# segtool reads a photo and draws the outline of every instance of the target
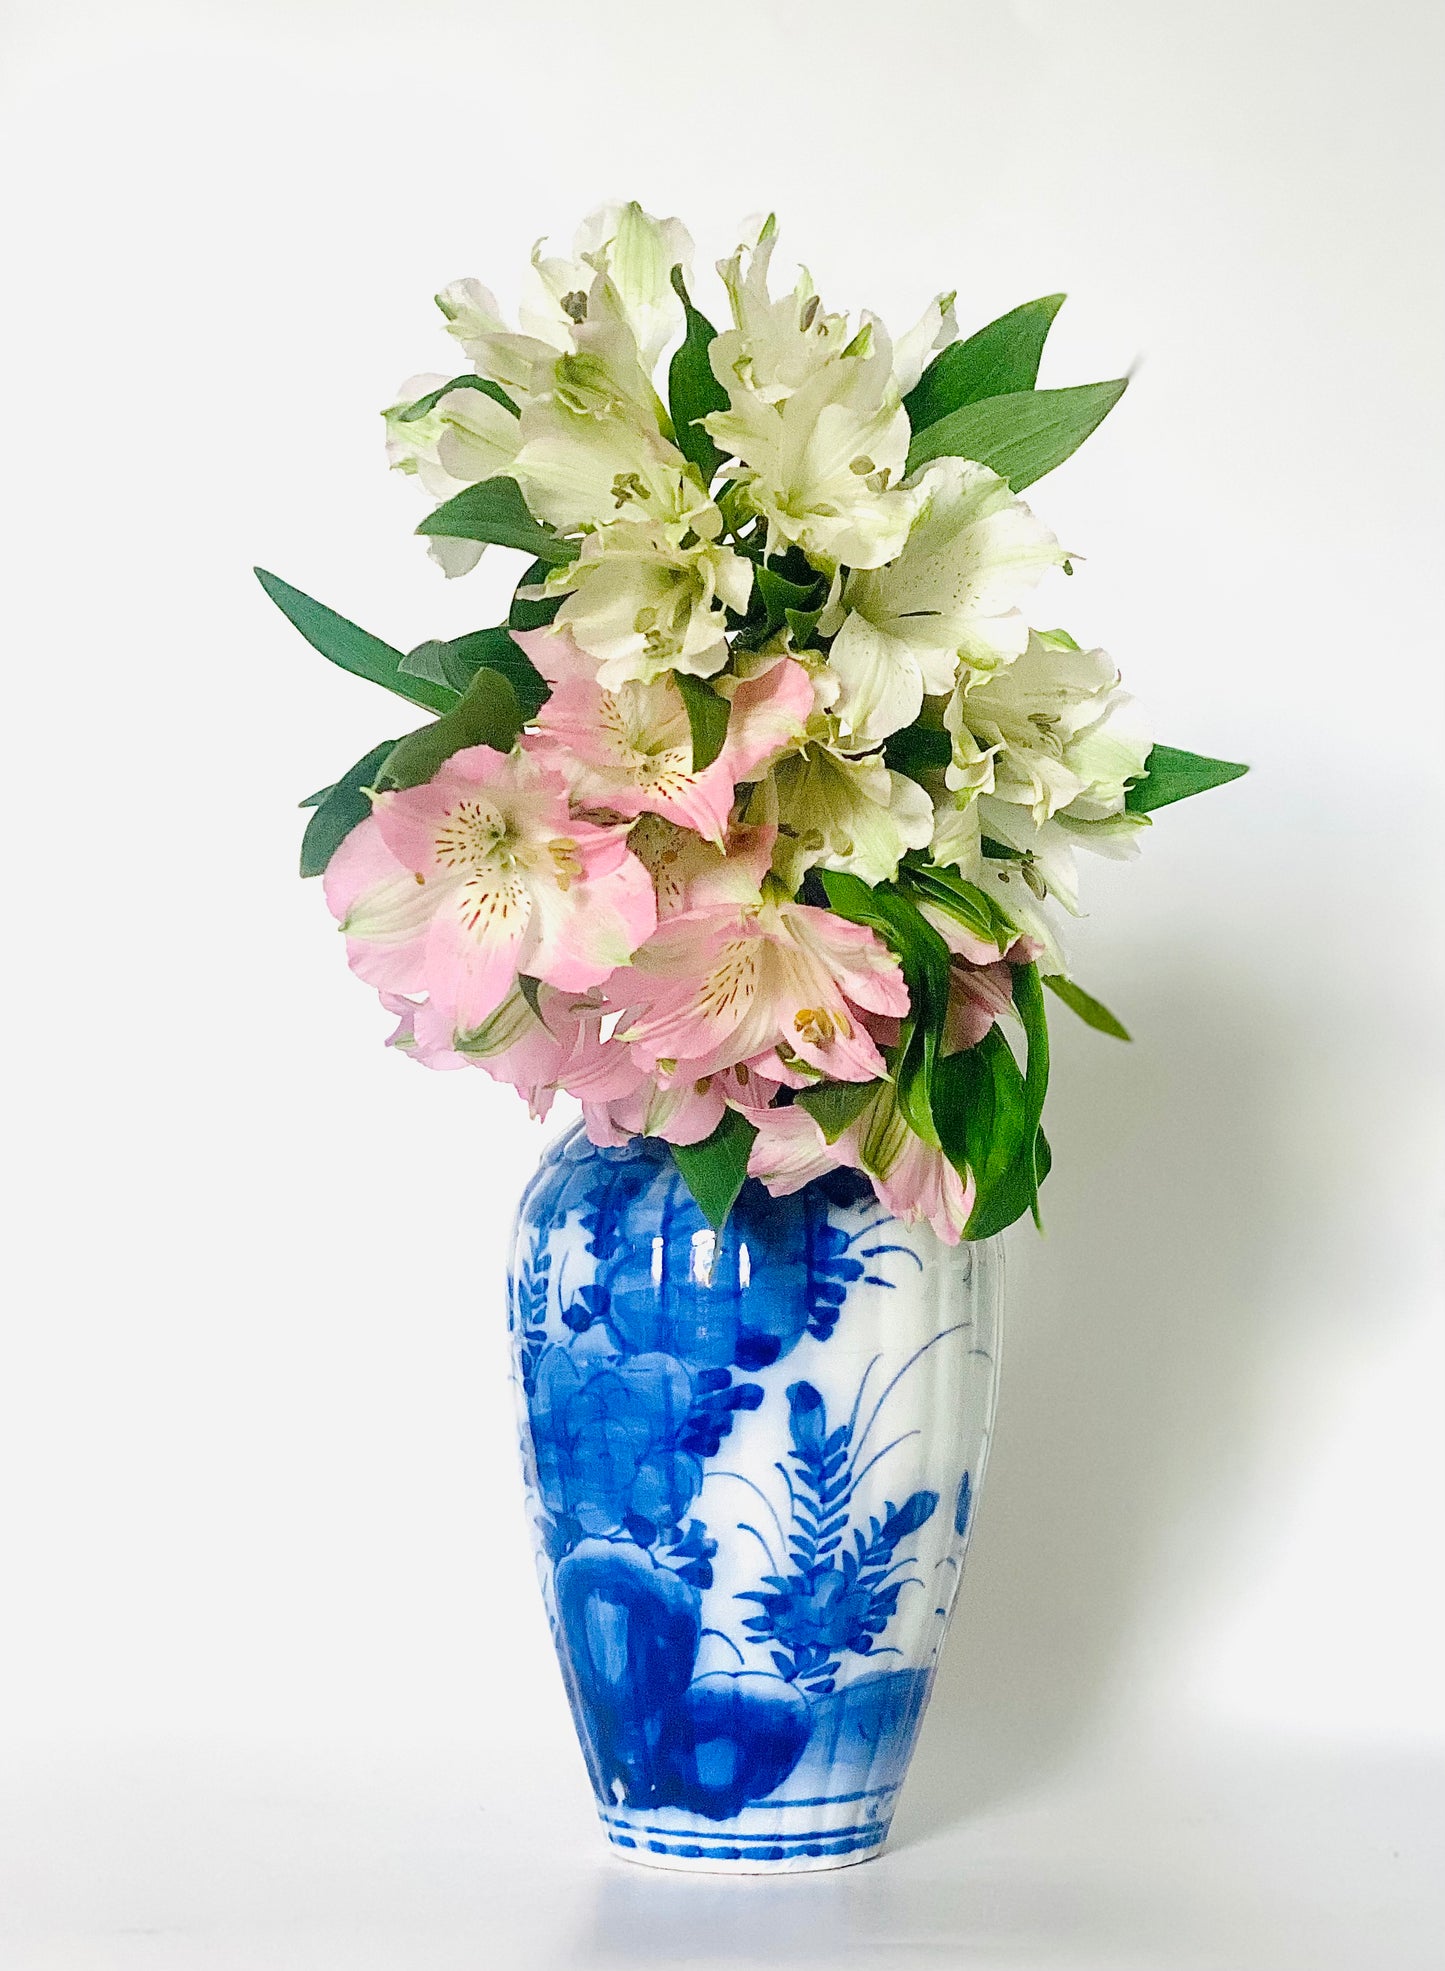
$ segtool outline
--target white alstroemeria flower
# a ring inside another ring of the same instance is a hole
[[[635,202],[602,208],[584,220],[574,239],[572,259],[543,256],[541,241],[532,254],[530,290],[519,311],[523,331],[564,349],[571,347],[570,330],[605,309],[615,313],[632,333],[645,371],[650,376],[664,347],[681,330],[684,310],[671,284],[672,269],[679,265],[690,274],[694,246],[681,220],[653,218]]]
[[[918,321],[899,339],[894,348],[894,380],[900,395],[905,396],[914,388],[932,357],[958,337],[958,327],[955,309],[956,293],[944,293],[934,298]]]
[[[521,446],[509,466],[535,516],[565,533],[605,525],[620,519],[693,531],[709,539],[721,532],[721,517],[710,501],[695,469],[655,426],[635,415],[635,407],[612,391],[601,363],[593,357],[560,358],[557,368],[563,379],[552,396],[525,407],[520,423]]]
[[[472,483],[507,470],[519,444],[519,420],[484,392],[465,386],[448,392],[419,417],[405,417],[413,405],[442,388],[450,379],[437,375],[418,375],[404,383],[397,402],[383,413],[386,426],[386,454],[391,468],[416,478],[434,500],[444,502]],[[459,576],[477,565],[483,551],[482,543],[438,537],[428,541],[428,551],[449,578]]]
[[[1004,669],[981,676],[967,675],[960,683],[944,716],[954,740],[957,763],[949,769],[949,786],[960,788],[981,745],[993,759],[989,791],[1001,800],[1025,807],[1040,826],[1067,807],[1075,820],[1101,820],[1122,810],[1127,783],[1143,774],[1151,740],[1137,702],[1119,688],[1119,673],[1103,650],[1082,650],[1064,635],[1032,633],[1024,653]]]
[[[417,377],[403,385],[403,396],[383,413],[387,431],[387,455],[391,468],[415,475],[428,492],[441,501],[452,496],[464,486],[507,471],[520,446],[519,418],[484,391],[465,384],[447,392],[419,417],[407,417],[412,406],[438,391],[449,379]]]
[[[746,612],[752,584],[752,564],[729,548],[689,534],[687,547],[680,544],[677,529],[620,519],[587,535],[578,560],[551,573],[541,593],[567,595],[555,621],[598,663],[597,681],[606,691],[655,681],[671,671],[710,677],[728,661],[727,610]]]
[[[927,846],[933,834],[934,818],[930,797],[917,782],[887,768],[879,754],[853,759],[816,738],[778,764],[773,771],[779,832],[772,866],[791,891],[796,892],[807,870],[815,866],[853,873],[871,885],[892,878],[905,851]]]
[[[509,327],[492,293],[472,278],[452,282],[434,297],[449,331],[479,375],[497,383],[519,407],[551,390],[558,356],[573,350],[571,331],[560,332],[555,339],[519,333]]]
[[[924,696],[952,692],[962,663],[984,672],[1012,662],[1027,648],[1028,630],[1018,606],[1048,567],[1062,565],[1069,558],[1056,539],[996,473],[978,463],[946,457],[921,470],[903,496],[914,500],[918,510],[906,543],[886,568],[854,563],[840,600],[844,616],[829,657],[843,684],[837,711],[852,745],[873,746],[917,717]]]
[[[1149,816],[1122,812],[1099,821],[1076,819],[1066,811],[1039,825],[1025,807],[984,794],[959,805],[955,796],[944,794],[937,800],[930,854],[935,862],[953,867],[996,900],[1021,932],[1042,943],[1047,957],[1046,970],[1066,970],[1058,935],[1046,906],[1055,900],[1071,915],[1080,915],[1079,881],[1073,852],[1079,847],[1115,859],[1130,859],[1138,853],[1140,832],[1149,826]]]
[[[767,520],[769,551],[793,542],[820,568],[874,569],[896,556],[907,537],[916,504],[915,495],[897,489],[911,434],[893,381],[891,351],[882,328],[868,323],[839,356],[823,365],[790,394],[773,404],[746,388],[733,392],[730,410],[711,414],[702,421],[720,448],[746,468],[735,476],[744,502]]]
[[[527,333],[509,329],[491,293],[472,280],[455,282],[436,296],[447,325],[480,376],[498,384],[519,408],[557,393],[576,409],[629,405],[650,425],[663,414],[626,309],[609,277],[585,265],[544,263],[563,267],[582,284],[563,293],[554,309],[523,309]]]
[[[981,796],[978,802],[980,838],[1013,851],[1021,862],[1025,884],[1040,900],[1046,894],[1058,900],[1071,915],[1080,914],[1078,874],[1073,852],[1078,847],[1117,860],[1131,859],[1139,853],[1139,833],[1150,826],[1148,815],[1123,812],[1099,821],[1077,820],[1065,810],[1039,825],[1024,806],[992,796]]]
[[[950,796],[942,796],[936,805],[934,831],[929,853],[934,862],[954,869],[996,901],[1018,931],[1041,946],[1043,970],[1064,971],[1067,967],[1057,928],[1047,909],[1049,890],[1042,876],[1025,857],[982,853],[981,801],[971,800],[960,808]],[[924,912],[941,929],[931,912]],[[990,837],[994,849],[1002,846]]]
[[[801,269],[793,292],[775,301],[769,293],[768,272],[776,240],[776,221],[770,216],[730,259],[717,265],[729,297],[734,327],[717,335],[708,352],[715,377],[731,397],[744,391],[773,404],[797,390],[822,367],[843,353],[851,338],[847,318],[824,310],[806,269]]]

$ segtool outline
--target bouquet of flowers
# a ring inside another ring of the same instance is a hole
[[[447,576],[463,576],[489,545],[527,557],[506,623],[400,652],[260,569],[265,590],[321,654],[435,716],[381,744],[310,799],[300,870],[323,881],[353,967],[398,1021],[389,1043],[430,1068],[480,1067],[545,1113],[558,1090],[576,1097],[593,1142],[662,1138],[709,1222],[720,1229],[746,1175],[782,1195],[839,1164],[866,1172],[886,1208],[950,1241],[988,1236],[1037,1206],[1051,1157],[1040,1125],[1049,1065],[1044,988],[1100,1032],[1128,1039],[1120,1022],[1070,978],[1056,915],[1079,910],[1075,850],[1132,857],[1154,809],[1240,775],[1244,767],[1155,744],[1105,651],[1030,625],[1024,607],[1049,571],[1073,572],[1069,551],[1017,495],[1072,453],[1122,396],[1125,380],[1039,391],[1040,353],[1062,295],[1030,302],[962,340],[946,293],[895,343],[878,318],[829,312],[805,270],[781,298],[771,293],[772,219],[719,265],[729,324],[717,331],[694,303],[689,236],[631,203],[585,221],[569,259],[534,251],[516,329],[476,280],[454,282],[436,300],[466,368],[412,378],[385,416],[388,457],[437,503],[418,528]]]

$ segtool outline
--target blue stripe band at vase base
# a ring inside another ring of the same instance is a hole
[[[882,1851],[887,1830],[880,1827],[838,1836],[821,1835],[811,1839],[781,1838],[775,1841],[737,1842],[719,1838],[630,1834],[614,1828],[607,1831],[610,1843],[629,1859],[642,1863],[730,1866],[742,1872],[780,1868],[836,1865],[843,1859],[863,1861]]]

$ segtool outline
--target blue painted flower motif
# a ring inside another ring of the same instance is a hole
[[[596,1278],[565,1305],[562,1318],[578,1333],[603,1323],[618,1349],[629,1354],[666,1352],[700,1371],[760,1370],[789,1353],[808,1332],[823,1340],[831,1333],[849,1286],[866,1275],[864,1262],[851,1254],[849,1236],[829,1221],[829,1203],[857,1202],[856,1173],[842,1170],[783,1210],[758,1186],[745,1187],[722,1236],[710,1231],[677,1172],[646,1151],[622,1163],[600,1196],[584,1206],[581,1215],[597,1265]]]
[[[628,1357],[579,1351],[556,1344],[542,1354],[535,1373],[531,1411],[538,1488],[549,1511],[557,1520],[573,1522],[583,1536],[616,1532],[635,1524],[656,1534],[680,1524],[701,1487],[702,1469],[699,1457],[679,1444],[693,1406],[693,1384],[686,1367],[669,1355],[653,1353]]]
[[[699,1592],[633,1543],[585,1539],[557,1564],[555,1583],[559,1622],[569,1645],[562,1662],[576,1684],[577,1715],[587,1740],[594,1780],[601,1798],[621,1798],[633,1805],[658,1805],[664,1797],[660,1752],[665,1720],[691,1680],[701,1637]]]
[[[808,1704],[795,1688],[776,1675],[747,1671],[709,1674],[695,1680],[668,1711],[661,1752],[664,1788],[670,1801],[716,1821],[732,1818],[748,1801],[767,1797],[788,1775],[800,1760],[813,1726]]]

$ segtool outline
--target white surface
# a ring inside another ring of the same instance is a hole
[[[930,1964],[999,1971],[1438,1971],[1445,1910],[1438,1853],[1445,1838],[1445,1789],[1421,1761],[1236,1744],[1091,1764],[1041,1791],[1007,1792],[950,1754],[946,1715],[929,1740],[885,1857],[821,1876],[729,1878],[662,1874],[609,1859],[594,1832],[578,1763],[490,1742],[378,1758],[354,1747],[159,1746],[24,1763],[7,1784],[0,1822],[8,1862],[0,1952],[6,1971],[525,1971],[573,1971],[579,1966],[676,1971],[910,1971]]]
[[[633,6],[12,0],[0,26],[10,442],[0,532],[7,549],[10,1302],[0,1383],[0,1703],[4,1967],[664,1963],[908,1962],[1317,1968],[1439,1962],[1416,1889],[1441,1847],[1432,1794],[1445,1758],[1439,1192],[1439,12],[1427,5],[1021,0],[1016,4]],[[447,588],[410,538],[414,489],[384,478],[375,410],[409,372],[447,360],[428,297],[463,272],[507,286],[534,234],[633,192],[723,253],[741,213],[772,204],[827,295],[906,323],[935,287],[957,283],[966,321],[1069,287],[1042,380],[1075,383],[1145,360],[1119,413],[1034,499],[1084,559],[1057,615],[1112,649],[1168,740],[1253,761],[1250,780],[1161,816],[1141,863],[1090,868],[1077,970],[1135,1031],[1130,1051],[1057,1020],[1048,1241],[1018,1241],[999,1430],[960,1632],[892,1858],[760,1899],[608,1869],[595,1841],[532,1580],[513,1462],[498,1284],[503,1232],[537,1137],[483,1077],[427,1077],[382,1052],[376,1008],[348,977],[316,889],[293,881],[298,799],[406,718],[308,655],[249,579],[256,559],[400,643],[493,620],[509,560]]]

